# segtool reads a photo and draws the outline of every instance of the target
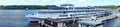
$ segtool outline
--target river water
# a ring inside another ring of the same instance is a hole
[[[28,24],[28,20],[25,16],[26,10],[0,10],[0,27],[36,27],[34,26],[38,27],[40,27],[35,25],[30,25]],[[120,27],[120,19],[119,21],[120,18],[116,18],[118,19],[111,20],[104,24],[104,27]],[[114,11],[116,12],[114,13],[119,15],[119,12],[118,11]],[[30,10],[27,12],[32,12],[36,10]]]

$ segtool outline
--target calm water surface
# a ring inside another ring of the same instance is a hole
[[[0,10],[0,27],[34,27],[32,25],[30,26],[28,23],[27,18],[25,18],[25,11],[27,10]],[[36,26],[35,24],[34,26]]]

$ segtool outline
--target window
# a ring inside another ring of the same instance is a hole
[[[75,16],[84,15],[88,15],[86,14],[72,14],[71,15]]]
[[[81,24],[81,27],[87,27],[87,25],[83,24]]]
[[[67,17],[69,15],[59,15],[59,17]]]
[[[53,25],[53,22],[50,23]]]
[[[47,27],[49,27],[48,25]]]

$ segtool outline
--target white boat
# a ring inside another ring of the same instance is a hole
[[[55,22],[57,21],[58,23],[59,21],[70,21],[70,20],[73,20],[74,21],[74,20],[80,20],[78,21],[79,25],[81,25],[81,22],[82,24],[88,24],[89,25],[91,24],[92,26],[96,26],[98,24],[104,23],[102,21],[107,20],[107,19],[111,19],[114,18],[113,16],[115,16],[115,15],[113,15],[112,13],[105,10],[102,10],[102,9],[74,9],[74,8],[70,9],[68,8],[67,10],[66,9],[63,9],[63,10],[51,10],[49,9],[49,10],[39,10],[39,12],[28,14],[26,16],[27,17],[30,23],[41,23],[50,27],[54,27],[54,26],[50,26],[50,25],[44,24],[45,21],[48,20]],[[60,23],[60,24],[58,24],[58,26],[55,26],[55,27],[61,27],[62,26],[63,27],[64,26],[65,27],[64,23],[62,23],[62,24]],[[111,16],[111,17],[109,17],[109,18],[107,17],[107,18],[103,18],[103,17],[106,17],[106,16]],[[85,22],[90,21],[88,23],[85,23]],[[53,21],[55,19],[56,21]],[[46,20],[43,20],[46,19]],[[58,20],[58,19],[60,19]],[[94,24],[94,23],[96,23]],[[102,19],[101,19],[102,18]],[[52,20],[53,19],[53,20]],[[93,22],[93,23],[92,23]],[[60,24],[61,24],[61,25]],[[62,25],[63,25],[63,26]],[[68,26],[67,26],[68,27]]]

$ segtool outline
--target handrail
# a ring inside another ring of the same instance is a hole
[[[115,16],[116,15],[111,15],[109,16],[97,18],[96,20],[90,20],[93,21],[101,21],[114,18]],[[87,19],[93,19],[91,18],[76,18],[74,19],[70,18],[72,19],[64,19],[60,20],[63,21],[74,20],[79,20],[84,19],[82,20]]]

